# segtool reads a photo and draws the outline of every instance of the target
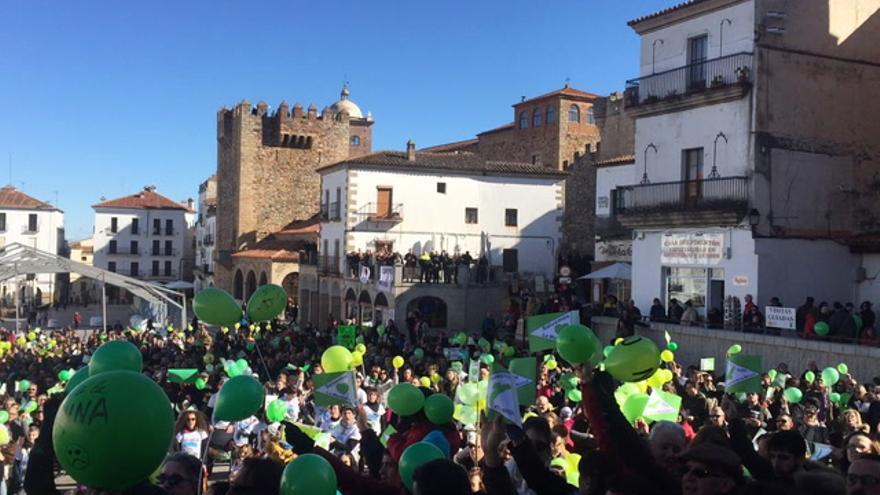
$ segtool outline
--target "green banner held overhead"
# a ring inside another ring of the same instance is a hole
[[[529,338],[529,352],[537,352],[545,350],[555,349],[558,332],[559,327],[571,324],[576,324],[580,323],[579,314],[577,311],[551,313],[532,316],[527,318],[527,331]]]
[[[510,360],[509,371],[515,375],[516,390],[518,398],[519,404],[524,405],[530,405],[534,403],[536,399],[536,377],[537,359],[535,357],[519,358]]]
[[[644,418],[650,421],[660,421],[664,420],[668,421],[677,422],[682,400],[680,396],[660,390],[653,390],[649,397],[648,402],[642,414]]]
[[[726,392],[732,394],[753,392],[760,393],[762,389],[761,381],[762,377],[762,360],[761,356],[754,355],[750,356],[738,354],[728,356],[725,382]]]
[[[338,345],[345,347],[350,351],[354,350],[357,343],[356,340],[356,327],[350,325],[348,326],[339,326],[337,333],[337,341]]]
[[[168,381],[171,383],[194,383],[198,376],[199,370],[194,368],[190,369],[168,369],[167,374]]]
[[[315,374],[312,378],[315,384],[315,391],[314,396],[316,405],[327,407],[333,405],[348,405],[357,406],[356,388],[353,370],[344,372]]]

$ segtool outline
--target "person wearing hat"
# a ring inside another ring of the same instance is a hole
[[[683,465],[682,488],[682,495],[726,495],[736,493],[744,483],[741,460],[739,456],[729,449],[715,445],[707,444],[700,444],[686,451],[680,458]]]

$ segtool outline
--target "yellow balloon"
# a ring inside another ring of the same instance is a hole
[[[635,382],[635,384],[639,389],[641,393],[646,393],[647,389],[650,384],[649,380],[641,380],[643,381]]]
[[[673,381],[674,376],[671,370],[665,369],[660,370],[660,371],[662,378],[662,383],[665,383]]]
[[[16,339],[16,343],[20,346],[22,346],[26,345],[27,342],[25,338],[23,337],[18,337],[20,338]]]
[[[555,359],[549,359],[545,364],[548,370],[553,370],[557,368],[558,364]]]
[[[234,327],[237,331],[241,326],[240,322],[236,322],[234,325]]]
[[[662,375],[662,370],[657,370],[653,375],[646,380],[647,384],[653,389],[657,389],[661,388],[664,382],[662,380],[663,376]]]
[[[353,364],[355,366],[361,366],[363,363],[363,354],[359,352],[355,351],[356,352],[352,352]]]
[[[36,339],[36,335],[35,332],[28,332],[27,335],[27,340],[28,340],[32,341]]]
[[[625,339],[623,338],[619,337],[614,340],[614,344],[615,346],[617,345]]]
[[[430,388],[431,384],[431,381],[429,377],[423,376],[419,379],[420,386],[426,388]]]
[[[363,354],[365,354],[367,350],[365,344],[361,343],[360,343],[355,346],[355,350],[360,353]]]
[[[6,426],[4,425],[0,425],[0,446],[5,445],[7,445],[10,441],[10,435],[8,430]]]
[[[440,382],[441,378],[441,376],[437,373],[433,373],[430,377],[431,382],[435,384],[437,384]]]
[[[395,369],[399,369],[403,366],[405,362],[403,357],[398,355],[399,356],[395,356],[392,360],[392,364]]]
[[[667,363],[670,362],[674,361],[674,356],[673,352],[667,349],[668,350],[664,350],[660,353],[660,357],[662,361]]]
[[[229,330],[228,327],[223,326],[220,330],[221,330],[221,333],[226,334],[230,331]],[[236,325],[238,325],[237,323]]]

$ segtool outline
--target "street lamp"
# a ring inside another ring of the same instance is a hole
[[[713,161],[712,168],[708,177],[710,179],[715,179],[720,178],[720,174],[718,173],[716,164],[717,158],[717,144],[719,138],[723,138],[726,144],[729,141],[724,133],[719,131],[715,138],[713,148]]]
[[[753,232],[760,222],[760,214],[758,210],[754,208],[751,208],[748,214],[748,220],[751,228]]]
[[[655,72],[655,56],[656,46],[658,42],[662,45],[665,44],[663,40],[658,38],[653,41],[652,46],[652,74],[656,73]]]
[[[654,143],[649,143],[646,147],[644,151],[644,171],[642,179],[640,184],[649,184],[650,182],[648,178],[647,171],[647,153],[649,149],[653,149],[656,155],[658,151]]]

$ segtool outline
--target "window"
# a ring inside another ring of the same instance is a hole
[[[536,108],[536,109],[533,110],[533,114],[532,116],[533,124],[532,122],[533,127],[540,127],[542,123],[542,116],[540,110]]]
[[[351,137],[350,144],[353,146],[359,146],[361,142],[360,137],[356,135],[352,136]]]
[[[587,123],[592,124],[594,124],[594,112],[593,107],[589,107],[587,110]]]
[[[517,227],[517,219],[518,213],[517,209],[505,209],[505,225],[511,227]]]
[[[111,233],[117,233],[118,231],[118,218],[116,217],[111,217],[111,224],[110,229]]]
[[[160,241],[158,240],[153,240],[152,244],[151,255],[156,256],[160,255]]]
[[[503,271],[506,273],[514,273],[518,272],[518,249],[505,249],[502,251],[502,255]]]
[[[569,110],[569,121],[572,122],[580,122],[580,110],[578,106],[574,104],[571,104]]]
[[[111,272],[116,272],[116,262],[111,261],[109,262],[108,263],[107,270]]]
[[[706,64],[707,54],[708,34],[694,37],[688,39],[687,52],[688,69],[687,74],[687,89],[691,90],[705,88],[706,82]]]
[[[165,261],[164,266],[164,276],[168,277],[173,275],[172,274],[172,262],[170,261]]]
[[[109,254],[116,254],[117,252],[117,241],[112,239],[109,243],[108,250]]]
[[[130,275],[133,277],[138,277],[139,275],[139,263],[137,262],[131,262],[130,267]]]
[[[136,255],[139,254],[139,250],[138,241],[130,241],[130,254]]]
[[[169,256],[173,255],[172,241],[168,240],[166,240],[164,246],[164,252],[165,256]]]
[[[134,236],[135,235],[139,234],[139,219],[137,218],[133,218],[131,222],[131,232]]]
[[[153,235],[160,235],[161,233],[161,220],[159,219],[154,219],[153,222]]]
[[[0,213],[0,231],[6,231],[6,213]]]
[[[534,165],[538,165],[540,162],[540,158],[538,154],[533,154],[531,158],[531,163]]]
[[[158,260],[154,260],[153,262],[152,260],[151,275],[154,276],[159,276],[160,272],[160,265]]]
[[[446,192],[446,183],[444,182],[438,182],[436,187],[437,193],[445,194]]]
[[[166,219],[165,224],[165,234],[168,235],[173,235],[174,233],[174,225],[173,220],[169,219]]]
[[[37,232],[38,230],[37,214],[29,214],[28,219],[28,231],[31,232]]]
[[[478,208],[465,208],[465,224],[478,224]]]
[[[555,110],[553,106],[548,106],[546,109],[546,123],[549,124],[555,123],[556,118],[555,114]]]
[[[518,125],[519,129],[523,129],[527,128],[528,118],[527,113],[525,112],[521,112],[519,116],[519,123]]]

